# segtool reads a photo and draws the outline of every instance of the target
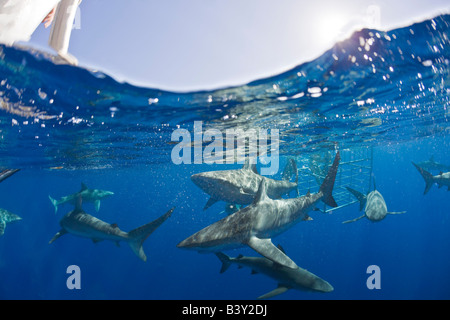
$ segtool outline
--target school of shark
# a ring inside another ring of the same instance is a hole
[[[340,152],[336,151],[333,159],[328,157],[327,165],[320,169],[315,160],[310,162],[310,167],[319,187],[318,192],[300,195],[298,190],[299,174],[296,161],[289,158],[280,181],[261,175],[254,164],[247,158],[241,169],[213,171],[196,173],[191,176],[191,181],[210,197],[203,210],[207,210],[218,202],[224,202],[227,216],[205,227],[178,243],[175,247],[216,255],[222,264],[221,273],[225,272],[231,265],[251,268],[252,274],[260,273],[274,280],[277,284],[276,288],[258,297],[258,299],[268,299],[279,295],[291,289],[326,293],[334,290],[332,285],[312,272],[304,269],[288,256],[280,244],[274,246],[272,239],[301,222],[311,220],[309,213],[315,210],[319,201],[332,208],[339,207],[332,194],[341,159]],[[56,215],[60,206],[72,205],[74,209],[65,214],[60,221],[60,228],[49,242],[49,245],[65,234],[91,239],[94,243],[106,240],[111,241],[118,245],[121,241],[127,243],[136,256],[143,261],[147,260],[143,247],[144,241],[174,213],[175,206],[154,220],[127,232],[120,229],[117,224],[103,221],[96,217],[85,212],[83,208],[84,203],[94,203],[95,212],[99,212],[101,202],[115,194],[111,191],[88,188],[86,184],[81,183],[81,189],[75,193],[62,197],[58,201],[49,195],[50,202],[54,206]],[[388,210],[384,198],[373,181],[373,190],[365,193],[347,186],[345,188],[359,203],[359,210],[365,213],[357,218],[341,222],[347,224],[366,218],[372,222],[380,222],[388,215],[404,214],[405,211],[396,212]],[[438,163],[431,156],[430,160],[418,163],[411,162],[425,182],[424,196],[436,185],[440,188],[446,186],[450,192],[450,166]],[[4,235],[7,224],[23,220],[20,216],[0,208],[0,236]],[[259,255],[230,257],[224,251],[241,248],[246,246],[254,250]],[[0,172],[0,183],[20,171],[20,169],[5,169]]]

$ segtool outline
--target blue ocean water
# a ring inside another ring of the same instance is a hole
[[[276,288],[277,282],[263,274],[251,274],[251,269],[232,267],[220,275],[221,264],[215,255],[180,249],[175,246],[188,236],[226,216],[222,201],[203,211],[208,196],[191,181],[190,176],[198,172],[241,168],[242,164],[173,164],[171,153],[177,143],[170,139],[175,129],[194,131],[194,121],[202,121],[204,130],[211,128],[219,130],[261,128],[280,131],[280,170],[272,177],[279,180],[288,158],[294,158],[298,165],[318,154],[351,153],[361,149],[372,150],[371,171],[390,211],[407,211],[401,215],[392,215],[377,223],[364,219],[347,225],[341,222],[361,216],[357,202],[328,213],[311,211],[312,220],[300,222],[274,239],[296,263],[331,283],[335,291],[324,293],[290,290],[272,299],[450,299],[450,240],[449,193],[446,186],[439,188],[435,185],[424,195],[425,182],[411,162],[419,163],[431,159],[450,166],[449,98],[450,94],[450,15],[444,15],[404,28],[387,31],[363,29],[333,47],[315,60],[300,65],[284,73],[240,86],[200,92],[171,92],[119,83],[103,72],[58,64],[50,55],[28,48],[0,46],[0,166],[22,170],[0,183],[0,207],[21,216],[23,220],[7,225],[0,242],[0,299],[143,299],[168,300],[191,299],[253,299]],[[56,199],[79,191],[82,182],[91,188],[113,191],[114,195],[101,201],[99,213],[90,202],[82,205],[86,212],[128,231],[154,220],[175,205],[173,215],[145,241],[143,248],[149,260],[142,262],[123,241],[120,247],[109,241],[94,242],[68,234],[48,245],[49,240],[60,230],[59,220],[74,207],[62,204],[55,215],[49,195]],[[80,266],[81,289],[67,289],[68,270],[71,265]],[[380,269],[381,289],[369,289],[367,267],[377,265]],[[257,256],[249,247],[226,251],[232,258],[238,255]],[[356,178],[366,173],[356,171],[351,174]]]

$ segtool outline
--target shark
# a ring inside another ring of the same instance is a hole
[[[211,196],[205,205],[203,210],[207,209],[218,201],[224,201],[231,204],[243,205],[247,205],[252,203],[261,182],[264,177],[259,174],[255,164],[251,164],[248,156],[242,168],[235,170],[223,170],[198,173],[191,176],[191,180],[201,189]],[[282,180],[276,180],[267,178],[267,193],[270,198],[277,199],[292,191],[297,191],[298,185],[298,174],[296,164],[293,159],[289,159],[283,173]],[[288,181],[295,173],[295,182]]]
[[[59,205],[68,203],[74,205],[76,204],[76,200],[80,194],[84,202],[93,202],[97,213],[100,208],[100,202],[101,200],[114,194],[114,192],[97,189],[90,189],[82,182],[80,191],[76,193],[63,197],[59,200],[53,199],[50,195],[49,198],[51,202],[55,208],[55,215],[57,212]]]
[[[333,286],[326,281],[314,274],[300,267],[294,268],[289,268],[278,264],[264,257],[248,257],[240,255],[235,258],[232,258],[221,252],[217,252],[216,255],[222,263],[221,273],[225,272],[232,264],[236,264],[240,267],[248,267],[252,270],[252,274],[261,273],[279,282],[277,288],[265,294],[258,297],[258,299],[268,299],[283,293],[291,289],[306,291],[310,291],[326,293],[331,292],[334,290]],[[284,251],[281,246],[277,246],[280,250]]]
[[[413,162],[412,163],[417,169],[422,176],[425,181],[426,186],[425,187],[424,194],[427,194],[435,182],[438,186],[439,189],[443,186],[447,186],[447,191],[450,191],[450,171],[448,172],[440,172],[440,174],[433,176],[432,174]]]
[[[365,217],[373,222],[378,222],[382,220],[389,214],[393,215],[406,213],[406,211],[396,212],[388,212],[386,203],[382,195],[377,189],[374,182],[374,190],[370,192],[366,195],[354,189],[347,187],[346,188],[349,192],[353,194],[360,203],[360,211],[364,209],[364,214],[361,216],[351,220],[345,221],[342,223],[349,223],[354,222],[361,219]]]
[[[332,207],[338,207],[332,195],[333,187],[339,164],[340,156],[338,151],[331,167],[318,192],[313,194],[308,192],[305,196],[286,199],[271,199],[268,195],[268,185],[267,178],[262,179],[256,195],[253,202],[248,206],[208,226],[180,242],[176,247],[187,249],[196,250],[200,252],[218,252],[247,245],[266,258],[283,266],[294,268],[299,267],[286,254],[273,245],[271,238],[282,233],[300,221],[311,220],[308,214],[320,200]]]
[[[21,170],[19,169],[3,169],[0,173],[0,182],[2,182],[3,181],[17,172]]]
[[[69,233],[77,236],[91,239],[95,243],[104,240],[109,240],[115,242],[118,246],[120,241],[125,241],[139,258],[145,262],[147,259],[142,246],[144,241],[165,221],[170,217],[174,209],[173,207],[163,215],[153,221],[142,226],[127,232],[120,230],[117,224],[110,224],[84,212],[82,208],[82,197],[78,196],[74,210],[66,214],[60,221],[61,230],[57,232],[53,238],[48,242],[50,244],[63,235]]]
[[[5,232],[6,224],[21,220],[23,219],[17,215],[10,212],[4,209],[0,209],[0,235],[1,237],[4,233]]]
[[[434,160],[434,156],[431,156],[429,160],[425,161],[415,164],[417,166],[427,171],[431,171],[446,172],[450,171],[450,165],[447,165],[439,163]]]

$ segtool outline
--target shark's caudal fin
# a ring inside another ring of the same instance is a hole
[[[58,201],[54,199],[49,195],[49,198],[51,202],[55,208],[55,214],[57,213],[58,207]]]
[[[327,175],[323,181],[319,191],[323,193],[323,196],[322,201],[326,204],[331,207],[336,207],[338,206],[335,200],[332,195],[332,193],[336,176],[338,169],[340,159],[340,155],[339,150],[336,155],[332,165],[329,170]]]
[[[230,266],[232,262],[231,263],[231,258],[225,254],[221,252],[217,252],[215,253],[218,258],[219,258],[222,263],[222,266],[220,272],[221,273],[225,272]]]
[[[427,194],[434,182],[432,174],[425,170],[420,167],[413,162],[412,163],[416,168],[422,176],[425,181],[426,185],[425,187],[424,194]]]
[[[349,187],[346,187],[347,190],[355,196],[360,203],[360,211],[365,207],[367,199],[366,195],[365,195],[360,192]]]
[[[160,217],[153,221],[138,228],[134,229],[127,234],[129,238],[128,243],[130,247],[133,251],[141,260],[146,261],[147,259],[142,247],[143,242],[166,220],[169,218],[174,209],[175,208],[171,208],[170,210]]]

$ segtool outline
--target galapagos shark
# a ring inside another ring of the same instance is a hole
[[[425,187],[424,194],[427,194],[430,189],[433,185],[435,182],[438,186],[439,189],[443,186],[447,186],[448,187],[447,191],[450,191],[450,172],[442,172],[438,175],[434,176],[430,173],[413,162],[412,163],[417,169],[422,176],[425,181],[426,185]]]
[[[246,205],[251,204],[257,192],[263,177],[259,174],[255,164],[250,164],[249,158],[246,158],[243,168],[235,170],[227,170],[204,172],[195,174],[191,176],[191,180],[200,188],[210,196],[203,210],[205,210],[218,201],[224,201],[231,204]],[[273,199],[279,199],[283,195],[293,191],[297,191],[298,183],[298,174],[296,164],[293,159],[289,159],[284,171],[282,180],[276,180],[267,178],[267,195]],[[289,179],[295,173],[295,182],[290,182]]]
[[[263,256],[283,266],[294,268],[298,267],[292,260],[272,243],[271,238],[285,231],[301,220],[311,220],[307,213],[321,200],[331,207],[337,207],[336,203],[332,196],[332,192],[340,158],[338,151],[332,165],[318,192],[313,194],[309,193],[301,197],[286,199],[270,199],[267,192],[269,184],[266,177],[261,179],[260,186],[252,204],[208,226],[180,242],[176,247],[209,252],[217,252],[247,245]]]
[[[6,226],[7,223],[11,223],[17,221],[22,220],[22,218],[4,209],[0,209],[0,236],[2,236],[4,234]]]
[[[56,200],[49,196],[50,201],[51,201],[55,208],[55,215],[57,212],[59,205],[67,203],[75,205],[77,200],[78,196],[81,195],[83,202],[93,202],[95,206],[96,212],[98,212],[100,208],[100,200],[105,198],[114,194],[113,192],[109,191],[102,190],[96,189],[90,189],[82,182],[80,191],[71,195],[62,197],[60,200]]]
[[[6,179],[20,170],[21,169],[3,169],[0,173],[0,182],[1,182]]]
[[[407,211],[397,212],[388,212],[386,203],[382,195],[377,189],[374,182],[374,190],[365,195],[360,192],[349,187],[345,188],[356,197],[360,203],[360,212],[364,207],[364,215],[357,218],[350,220],[342,222],[347,223],[354,222],[363,218],[366,217],[373,222],[377,222],[383,220],[387,214],[402,214]]]
[[[446,172],[450,171],[450,166],[448,165],[443,164],[439,163],[434,160],[434,156],[431,156],[431,157],[429,160],[425,161],[415,164],[417,166],[427,171],[431,171]]]
[[[259,299],[267,299],[283,293],[290,289],[321,292],[325,293],[333,291],[334,289],[329,283],[312,273],[300,267],[294,268],[285,267],[263,257],[247,257],[240,255],[236,258],[232,258],[221,252],[217,252],[216,255],[222,263],[221,273],[225,272],[231,264],[235,263],[240,267],[248,267],[252,269],[252,274],[259,273],[264,274],[277,281],[279,286],[275,289],[257,298]],[[284,251],[279,245],[277,249]]]
[[[92,239],[94,243],[104,240],[109,240],[114,242],[118,245],[120,241],[126,241],[132,250],[141,260],[146,261],[147,259],[142,247],[143,242],[166,220],[169,218],[174,209],[172,208],[162,216],[153,221],[142,226],[127,232],[120,230],[117,224],[109,224],[99,219],[84,212],[81,205],[82,201],[82,197],[78,196],[74,210],[66,214],[60,221],[61,229],[49,242],[50,244],[63,235],[67,233],[86,238]]]

